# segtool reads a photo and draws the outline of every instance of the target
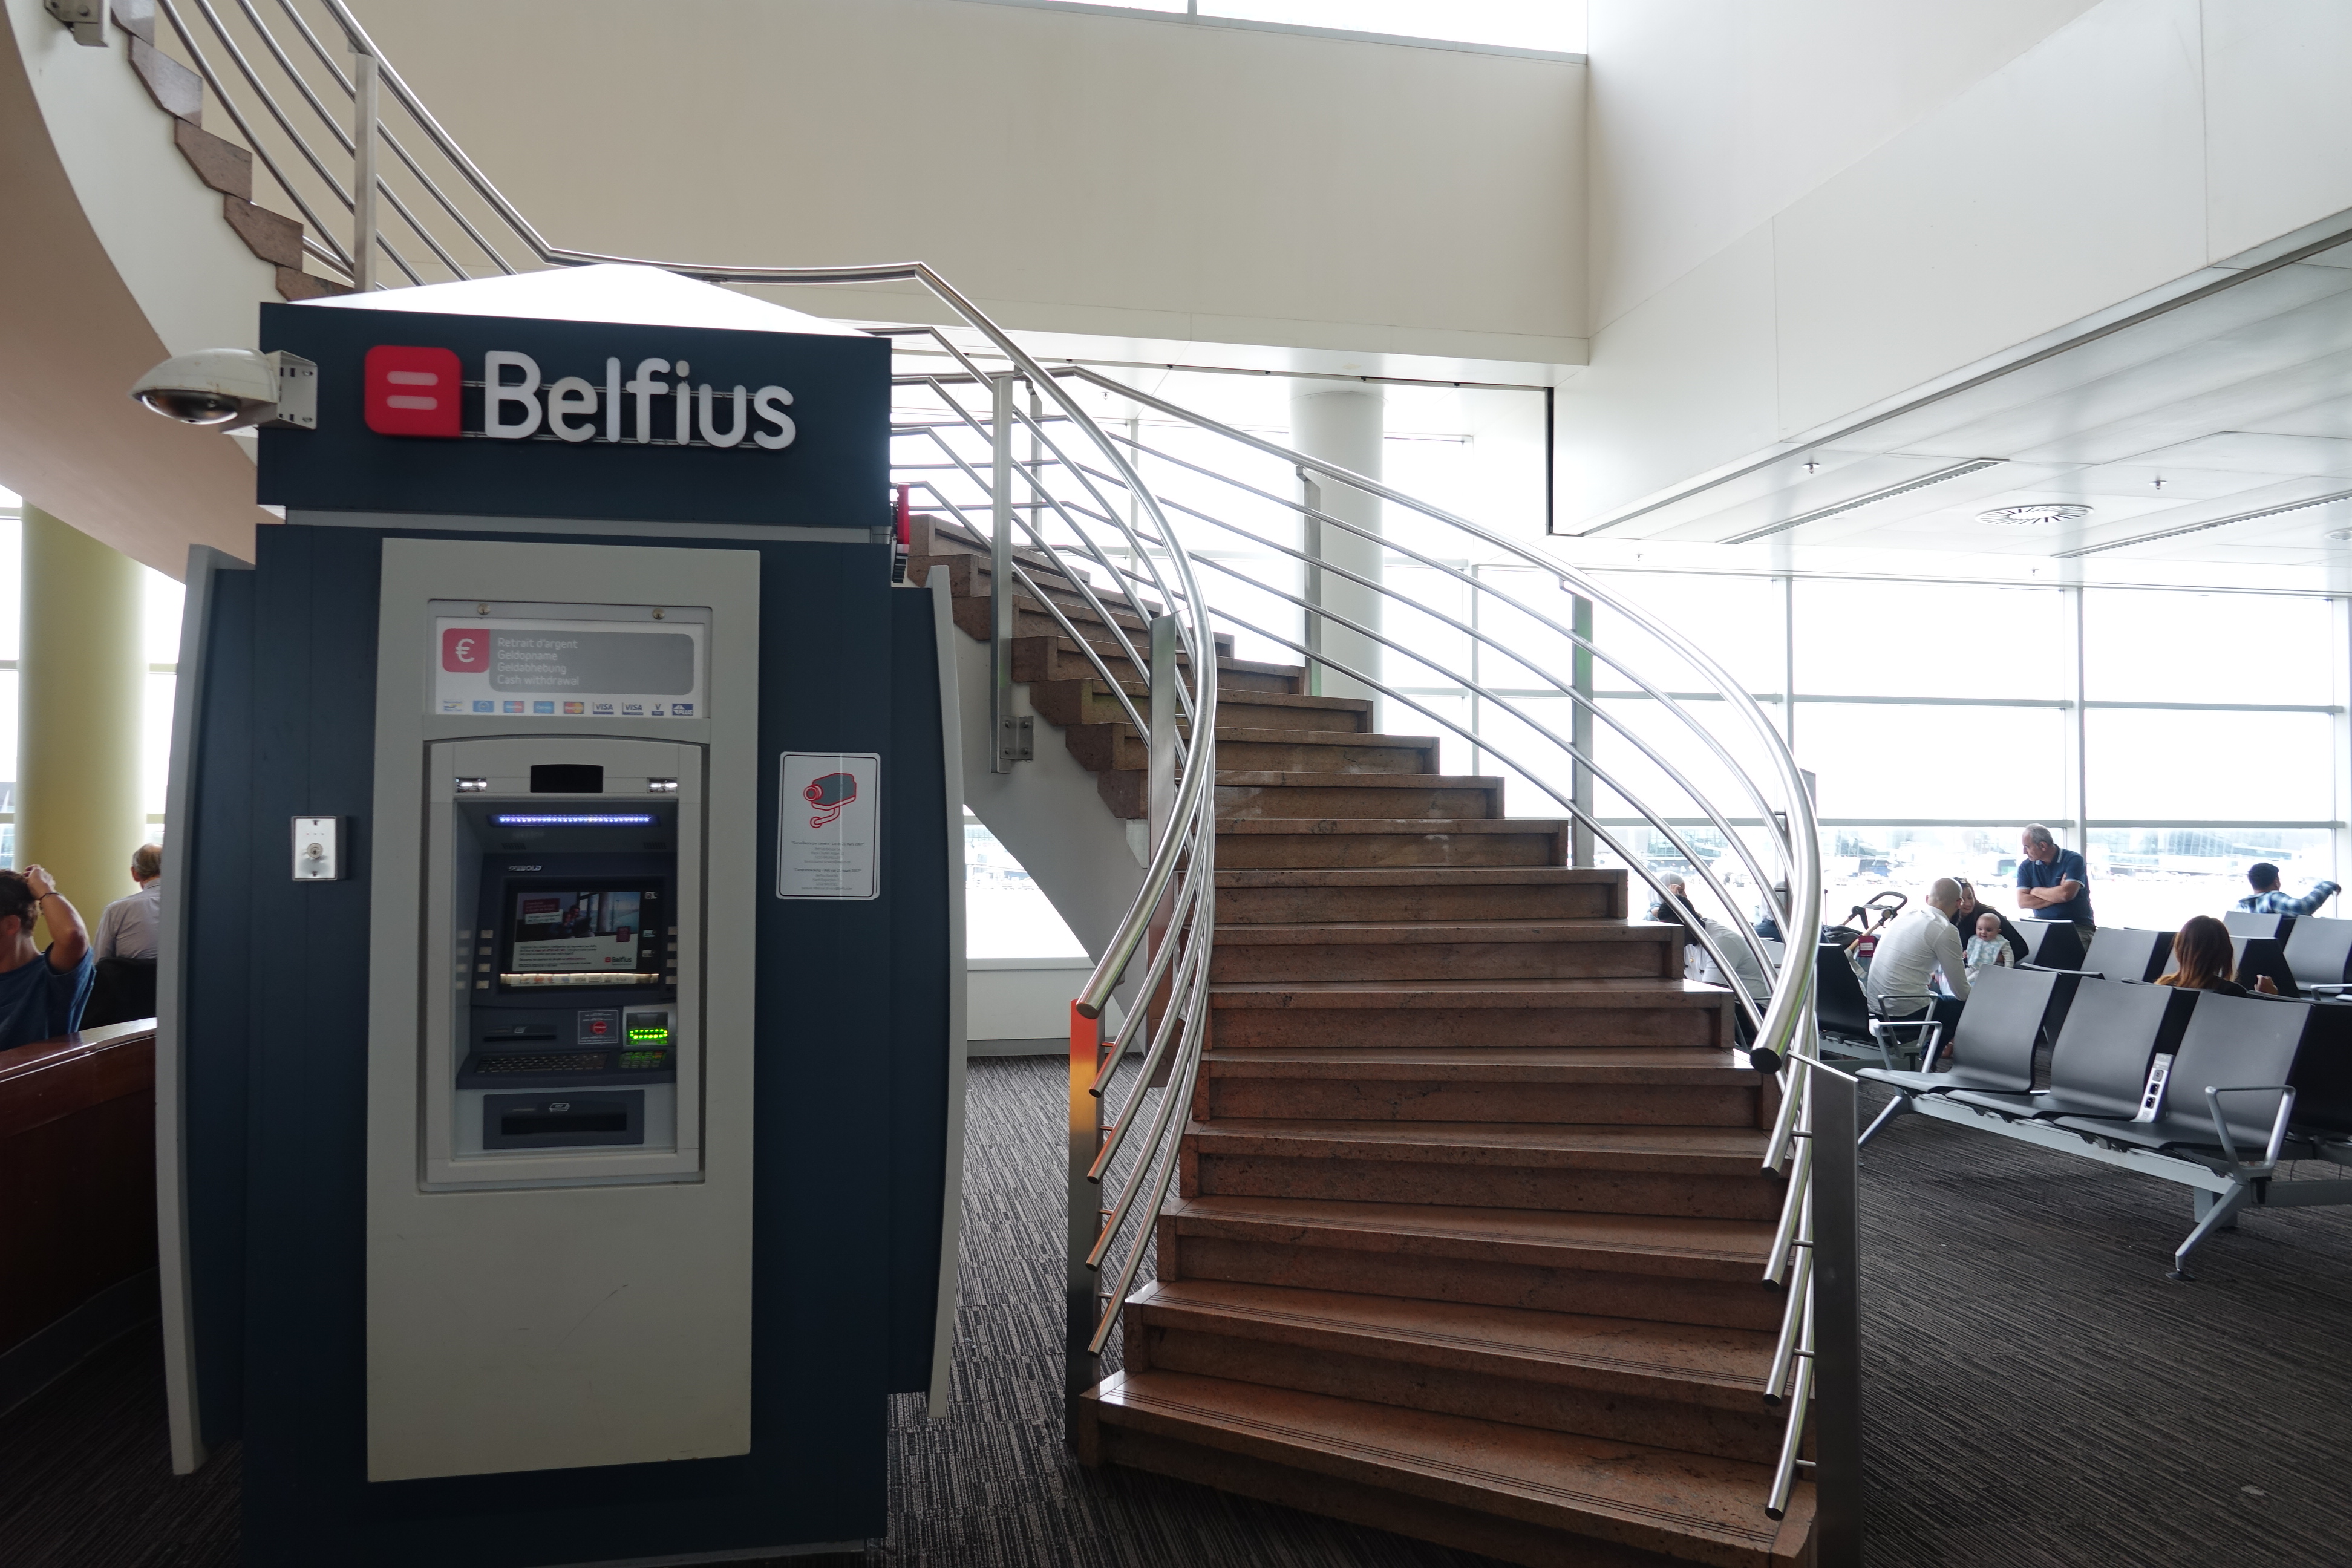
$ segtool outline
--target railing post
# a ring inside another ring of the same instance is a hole
[[[1318,658],[1323,645],[1322,618],[1318,613],[1323,603],[1323,574],[1319,563],[1323,557],[1322,527],[1318,515],[1322,502],[1320,484],[1303,468],[1297,470],[1302,487],[1302,503],[1307,510],[1303,517],[1302,551],[1308,558],[1304,568],[1303,597],[1309,606],[1303,615],[1305,625],[1303,640],[1309,650],[1306,669],[1306,695],[1321,695],[1323,668]]]
[[[1581,700],[1572,703],[1570,739],[1579,755],[1591,756],[1595,729],[1591,701],[1594,689],[1593,657],[1587,647],[1576,646],[1572,652],[1571,686]],[[1572,823],[1572,866],[1590,868],[1597,863],[1596,842],[1589,820],[1580,818]],[[1571,797],[1578,810],[1590,816],[1595,801],[1591,771],[1580,763],[1572,767]],[[1577,636],[1589,641],[1592,635],[1593,605],[1591,599],[1577,595],[1572,598],[1571,626]]]
[[[1155,847],[1167,829],[1174,804],[1177,726],[1176,662],[1179,645],[1179,621],[1175,616],[1154,616],[1150,627],[1149,752],[1147,782],[1149,843]]]
[[[1103,1222],[1097,1187],[1087,1176],[1101,1144],[1102,1100],[1093,1093],[1100,1067],[1101,1032],[1099,1020],[1084,1017],[1073,1002],[1069,1012],[1067,1178],[1067,1243],[1066,1285],[1066,1441],[1076,1445],[1078,1397],[1096,1382],[1096,1358],[1087,1348],[1098,1314],[1096,1271],[1086,1264]]]
[[[353,286],[361,293],[373,291],[376,284],[376,241],[378,202],[378,59],[364,46],[354,39],[354,121],[352,131],[355,152],[353,195]]]
[[[1859,1232],[1855,1084],[1830,1072],[1808,1072],[1812,1152],[1813,1298],[1816,1385],[1812,1421],[1815,1439],[1818,1562],[1822,1568],[1860,1568],[1863,1559],[1864,1482],[1862,1327],[1859,1301]],[[1809,1049],[1819,1049],[1809,1010],[1805,1037]]]
[[[1015,713],[1011,669],[1012,644],[1016,626],[1013,577],[1013,446],[1015,374],[1009,373],[992,377],[992,476],[991,684],[992,729],[994,738],[992,773],[1009,773],[1014,763],[1034,756],[1034,720]]]

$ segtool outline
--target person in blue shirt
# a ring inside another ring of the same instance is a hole
[[[2238,909],[2251,913],[2303,917],[2312,915],[2340,889],[2337,884],[2325,879],[2316,882],[2310,893],[2298,899],[2286,894],[2281,887],[2279,867],[2263,861],[2249,868],[2248,879],[2255,893],[2238,901]]]
[[[2024,828],[2018,868],[2018,904],[2028,919],[2065,920],[2074,923],[2086,944],[2095,929],[2087,887],[2087,869],[2082,854],[2061,848],[2048,826],[2035,823]]]
[[[0,1052],[66,1035],[78,1028],[92,985],[95,967],[84,922],[43,867],[35,865],[18,871],[0,870]],[[35,946],[31,931],[37,920],[47,917],[53,941],[46,952]]]

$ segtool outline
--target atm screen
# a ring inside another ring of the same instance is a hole
[[[511,890],[502,983],[508,988],[646,985],[659,983],[658,945],[646,935],[647,905],[659,911],[658,892],[649,889],[577,890],[535,888]]]

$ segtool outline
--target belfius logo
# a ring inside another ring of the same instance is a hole
[[[792,392],[778,384],[721,389],[709,382],[692,383],[688,361],[644,357],[625,381],[620,358],[606,357],[602,384],[568,374],[548,383],[531,355],[513,351],[488,351],[478,383],[466,383],[457,353],[438,347],[376,345],[364,360],[364,418],[370,431],[394,437],[622,443],[732,448],[746,444],[766,450],[782,450],[796,439]],[[464,389],[469,384],[481,390],[479,429],[464,427]]]

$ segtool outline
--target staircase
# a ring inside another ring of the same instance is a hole
[[[1801,1482],[1782,1520],[1764,1511],[1786,1415],[1763,1398],[1784,1300],[1759,1287],[1787,1184],[1763,1166],[1777,1085],[1733,1052],[1726,994],[1685,984],[1676,928],[1628,919],[1625,873],[1566,867],[1567,821],[1507,817],[1501,779],[1439,773],[1436,737],[1375,734],[1370,701],[1303,695],[1302,668],[1240,661],[1220,649],[1211,1031],[1179,1151],[1178,1197],[1157,1219],[1158,1276],[1124,1306],[1125,1365],[1081,1399],[1075,1443],[1084,1462],[1144,1468],[1525,1563],[1797,1563],[1811,1560],[1812,1488]],[[1145,748],[1090,658],[1034,596],[1017,600],[1014,674],[1119,816],[1143,816]],[[992,609],[986,541],[948,521],[917,519],[909,580],[948,568],[960,627],[985,639]],[[1024,572],[1082,636],[1102,622],[1043,552],[1016,552]],[[1108,634],[1087,639],[1114,676],[1125,658]]]

